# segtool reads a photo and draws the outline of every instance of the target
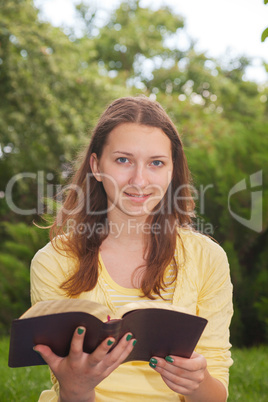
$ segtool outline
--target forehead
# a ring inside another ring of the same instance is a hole
[[[171,142],[167,135],[163,131],[163,130],[157,127],[135,124],[137,123],[123,123],[112,130],[109,135],[105,147],[111,150],[117,148],[116,150],[128,151],[132,150],[134,153],[135,149],[138,152],[146,151],[164,151],[167,153],[171,153]]]

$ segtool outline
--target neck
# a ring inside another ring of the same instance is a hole
[[[144,235],[148,233],[149,229],[148,230],[146,222],[146,217],[132,217],[108,216],[109,228],[109,234],[107,239],[113,243],[121,247],[124,246],[131,245],[131,248],[142,247],[144,243]]]

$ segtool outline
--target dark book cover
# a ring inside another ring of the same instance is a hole
[[[193,351],[207,323],[207,319],[181,312],[155,308],[132,310],[119,319],[103,322],[94,316],[84,312],[64,312],[48,315],[13,320],[11,330],[9,358],[9,367],[15,367],[32,366],[46,364],[40,355],[33,351],[33,347],[38,344],[44,344],[49,346],[55,354],[63,357],[68,355],[71,341],[75,329],[79,326],[84,326],[86,330],[84,345],[84,352],[92,353],[103,340],[110,336],[116,339],[115,345],[125,333],[131,332],[137,340],[135,347],[125,361],[139,360],[148,362],[152,356],[164,357],[168,355],[174,355],[189,358]]]

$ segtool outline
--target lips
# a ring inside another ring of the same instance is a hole
[[[148,200],[151,195],[151,193],[147,194],[143,194],[135,193],[124,192],[124,193],[126,197],[129,201],[133,201],[135,203],[143,203]]]
[[[151,194],[139,194],[124,192],[127,196],[140,198],[144,198],[149,196]]]

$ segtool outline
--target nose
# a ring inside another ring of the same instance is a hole
[[[136,186],[140,188],[143,188],[147,186],[149,182],[148,180],[148,176],[146,170],[147,169],[143,166],[135,166],[132,172],[132,174],[129,180],[128,184]]]

